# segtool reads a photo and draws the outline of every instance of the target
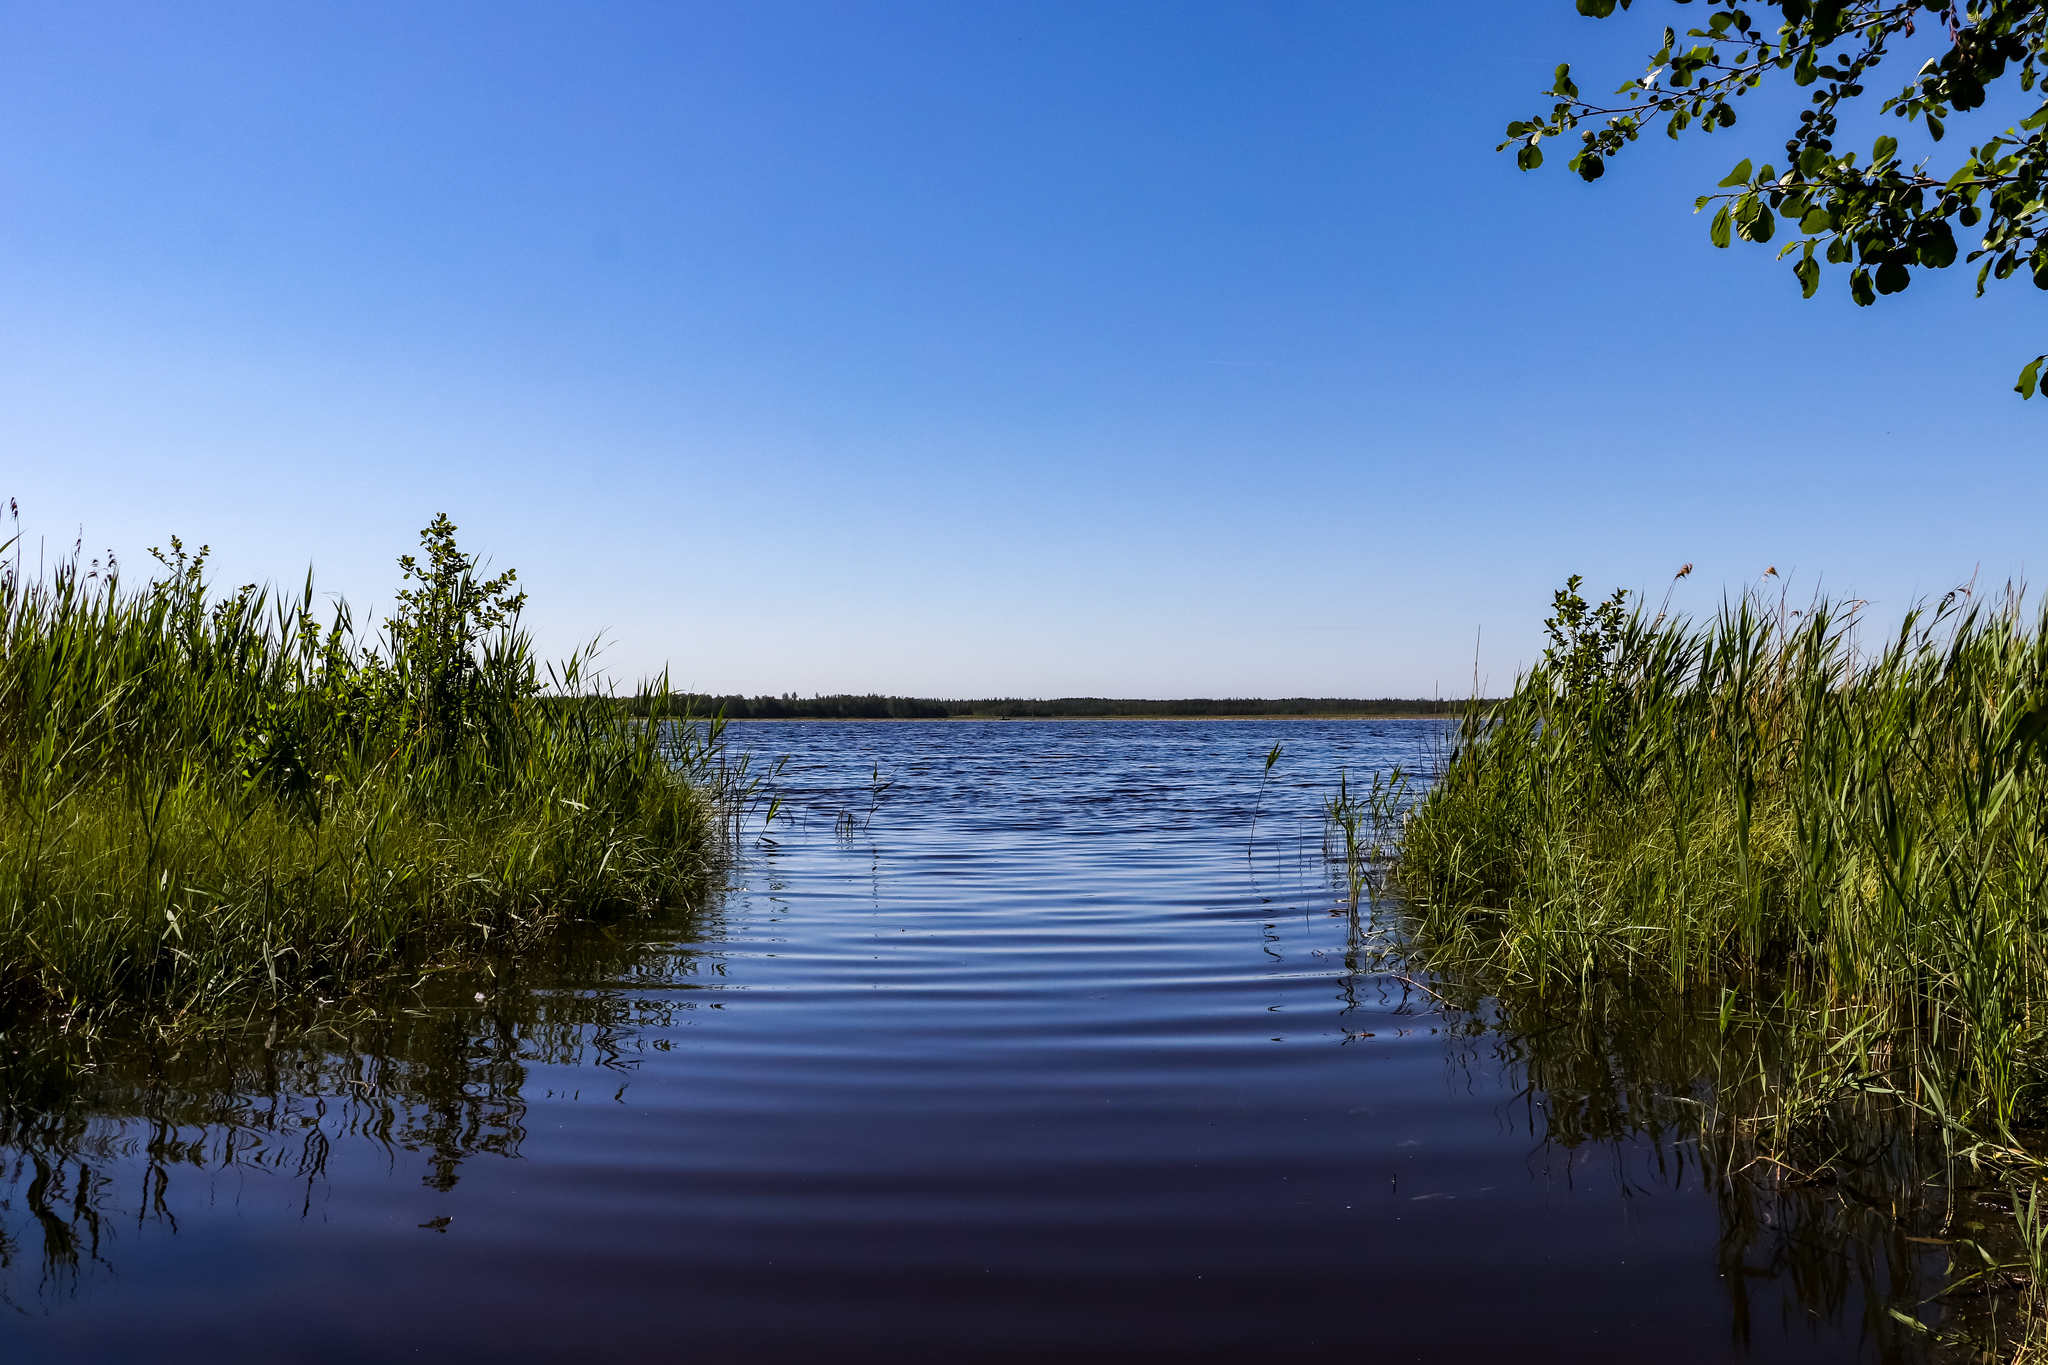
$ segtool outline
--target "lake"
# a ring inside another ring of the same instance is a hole
[[[1716,1176],[1684,1118],[1683,1050],[1631,1044],[1714,1024],[1679,1016],[1629,1021],[1589,1043],[1516,1033],[1481,1005],[1453,1012],[1375,957],[1372,909],[1355,919],[1323,843],[1322,803],[1340,771],[1425,770],[1449,738],[1440,721],[740,723],[731,734],[784,801],[765,838],[757,807],[727,892],[695,914],[574,928],[526,959],[396,981],[364,1006],[307,1008],[175,1048],[141,1034],[80,1040],[52,1021],[11,1031],[0,1143],[0,1355],[9,1361],[452,1360],[906,1358],[1288,1359],[1324,1354],[1392,1361],[1844,1361],[1913,1359],[1917,1342],[1884,1311],[1938,1289],[1939,1249],[1861,1235],[1838,1191],[1758,1192]]]

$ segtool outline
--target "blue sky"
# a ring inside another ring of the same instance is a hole
[[[317,579],[363,609],[389,600],[395,558],[437,511],[533,592],[529,623],[552,654],[602,631],[611,669],[712,690],[994,695],[1429,695],[1503,683],[1538,651],[1548,594],[1568,573],[1660,594],[1681,562],[1699,566],[1677,600],[1703,610],[1772,567],[1896,615],[1917,596],[2024,573],[2042,559],[2048,404],[2008,392],[2018,366],[2048,345],[2035,291],[2011,285],[1976,301],[1960,268],[1859,311],[1837,271],[1807,303],[1770,250],[1713,251],[1690,202],[1739,159],[1780,150],[1785,101],[1709,138],[1639,144],[1591,188],[1557,165],[1527,176],[1492,148],[1566,58],[1588,91],[1637,75],[1663,24],[1702,13],[1644,0],[1632,16],[1585,21],[1566,0],[1462,4],[1348,3],[489,4],[0,4],[0,496],[18,498],[32,540],[115,549],[132,572],[172,532],[213,545],[223,581]],[[1954,143],[1988,134],[2003,108],[1953,121]]]

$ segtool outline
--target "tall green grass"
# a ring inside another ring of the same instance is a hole
[[[532,655],[511,573],[485,580],[444,516],[422,533],[423,558],[404,557],[397,610],[376,635],[357,629],[345,605],[319,621],[311,578],[297,594],[209,591],[203,550],[190,555],[175,538],[150,582],[131,589],[113,569],[71,561],[46,574],[25,573],[19,550],[0,574],[0,999],[91,1005],[142,998],[187,1005],[250,990],[340,992],[386,969],[430,955],[530,936],[558,919],[617,913],[691,898],[715,862],[717,817],[692,775],[708,758],[703,729],[663,717],[658,684],[648,719],[628,715],[626,702],[588,697],[583,658],[543,671]]]
[[[1830,1004],[1883,1012],[1881,1034],[1923,1056],[1945,1058],[1946,1101],[1973,1117],[2008,1126],[2040,1098],[2048,989],[2048,826],[2048,635],[2014,592],[1988,608],[1960,593],[1910,617],[1877,649],[1854,648],[1856,614],[1823,601],[1800,613],[1746,596],[1703,625],[1625,611],[1621,595],[1589,608],[1574,581],[1558,595],[1548,654],[1505,701],[1467,719],[1441,778],[1408,818],[1400,877],[1420,911],[1419,936],[1441,954],[1484,960],[1505,981],[1544,991],[1617,975],[1658,978],[1680,988],[1792,983]]]
[[[1623,593],[1589,605],[1574,578],[1556,597],[1547,653],[1505,700],[1467,715],[1433,785],[1407,814],[1393,883],[1404,895],[1403,946],[1471,1007],[1489,997],[1504,1017],[1560,1022],[1610,1012],[1619,989],[1642,1028],[1662,1013],[1701,1019],[1723,1044],[1705,1050],[1693,1096],[1703,1151],[1730,1189],[1763,1173],[1777,1185],[1853,1193],[1901,1221],[1909,1208],[1940,1208],[1954,1275],[2034,1282],[2027,1319],[2006,1329],[2048,1338],[2048,1244],[2039,1217],[1980,1232],[1964,1190],[2003,1183],[2011,1209],[2038,1211],[2048,1084],[2048,620],[2011,589],[1989,604],[1962,589],[1869,641],[1859,605],[1817,601],[1802,611],[1749,594],[1702,623],[1631,610]]]

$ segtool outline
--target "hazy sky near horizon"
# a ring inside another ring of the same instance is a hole
[[[1636,145],[1590,188],[1556,164],[1529,176],[1492,148],[1566,58],[1590,91],[1636,75],[1663,25],[1702,14],[1653,1],[1599,22],[1549,0],[1418,3],[868,3],[0,4],[0,498],[18,498],[30,541],[117,551],[132,576],[171,533],[213,545],[221,581],[317,579],[364,610],[389,601],[396,559],[437,511],[533,593],[528,621],[550,654],[602,632],[611,669],[704,690],[994,695],[1430,695],[1501,685],[1537,654],[1550,591],[1571,573],[1660,595],[1680,563],[1697,564],[1677,603],[1707,610],[1775,565],[1794,586],[1868,598],[1883,620],[1974,575],[1996,583],[2042,560],[2048,405],[2008,391],[2019,365],[2048,345],[2039,295],[2014,283],[1976,301],[1960,266],[1859,311],[1837,270],[1806,303],[1772,249],[1713,251],[1690,203],[1742,156],[1782,158],[1783,122],[1749,99],[1733,131]],[[1988,136],[2009,110],[1954,119],[1952,144]]]

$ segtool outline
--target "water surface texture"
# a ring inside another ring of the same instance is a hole
[[[734,727],[734,747],[791,758],[777,780],[788,814],[748,850],[729,893],[699,915],[578,929],[528,960],[399,983],[365,1012],[266,1020],[215,1044],[71,1047],[54,1033],[6,1063],[12,1113],[0,1147],[0,1358],[85,1360],[676,1359],[1228,1359],[1806,1361],[1897,1359],[1911,1349],[1865,1289],[1909,1275],[1746,1205],[1703,1174],[1683,1128],[1597,1115],[1591,1091],[1562,1101],[1531,1083],[1533,1047],[1374,969],[1323,857],[1319,805],[1338,772],[1425,765],[1446,736],[1438,722],[801,723]],[[1618,1044],[1582,1062],[1620,1087],[1684,1082],[1633,1076]]]

